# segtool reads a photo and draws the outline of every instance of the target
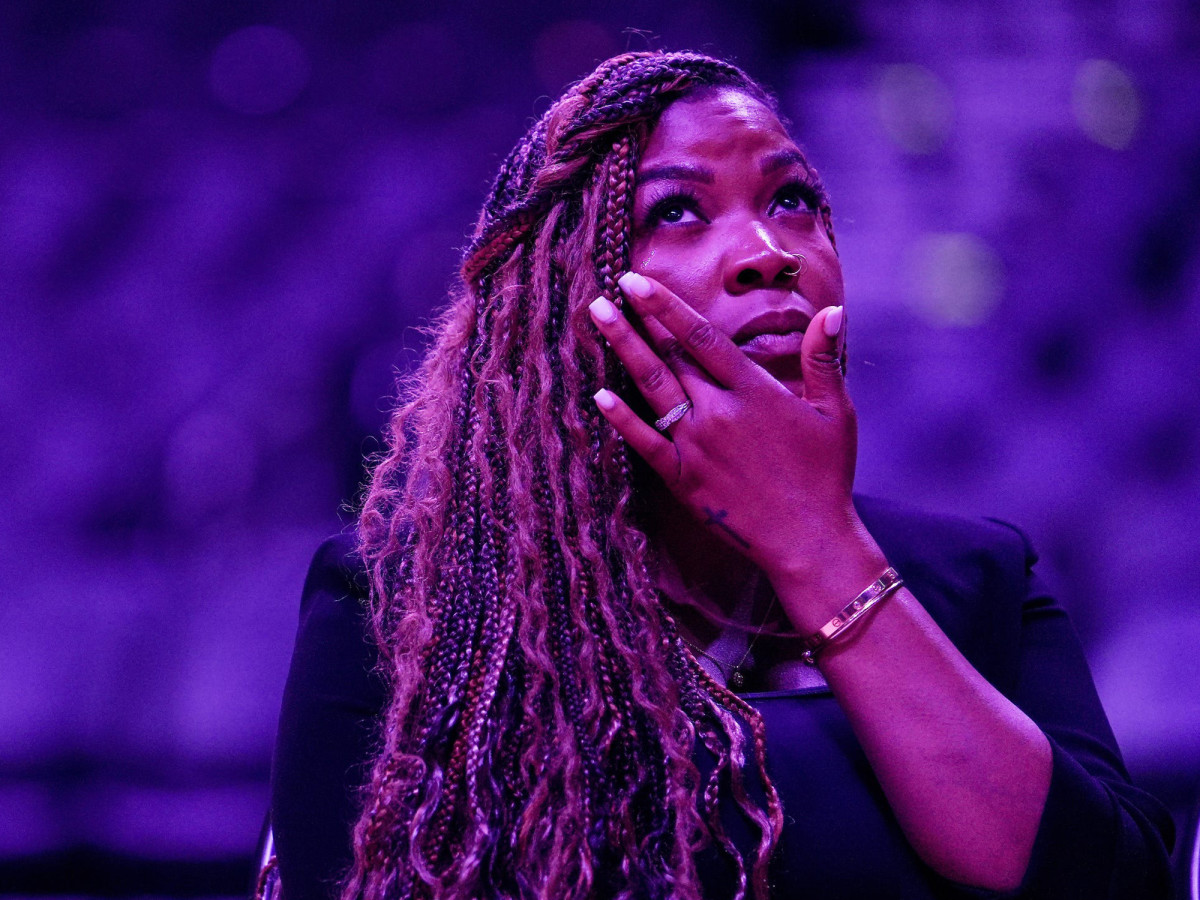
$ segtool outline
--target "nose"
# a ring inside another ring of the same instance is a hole
[[[793,284],[803,265],[803,257],[784,249],[778,239],[762,221],[753,221],[745,224],[738,235],[734,236],[732,252],[728,255],[725,276],[725,288],[732,295],[766,287],[783,287]]]

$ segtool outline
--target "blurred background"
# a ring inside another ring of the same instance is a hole
[[[376,451],[396,372],[410,368],[423,346],[416,328],[440,302],[497,164],[549,99],[603,58],[626,49],[697,49],[733,58],[772,87],[831,190],[849,297],[852,384],[863,426],[858,488],[958,514],[1002,516],[1026,528],[1085,642],[1098,685],[1134,776],[1188,821],[1198,788],[1200,698],[1200,8],[1194,0],[1025,0],[988,4],[951,0],[535,3],[129,0],[6,0],[0,7],[0,665],[0,893],[223,896],[242,892],[266,802],[270,752],[306,565],[319,541],[350,523],[365,454]]]

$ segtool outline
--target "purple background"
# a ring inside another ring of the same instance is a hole
[[[773,87],[832,192],[848,287],[852,385],[862,424],[859,488],[962,514],[1003,516],[1027,528],[1084,639],[1100,690],[1134,775],[1188,817],[1200,758],[1200,308],[1200,33],[1196,3],[1038,0],[993,5],[921,0],[838,5],[790,0],[577,4],[557,10],[533,3],[9,1],[0,6],[0,497],[0,891],[236,893],[265,807],[269,754],[306,563],[320,540],[349,522],[364,453],[375,450],[394,371],[411,365],[423,343],[415,329],[439,301],[498,161],[551,96],[601,58],[627,48],[693,48],[733,57]]]

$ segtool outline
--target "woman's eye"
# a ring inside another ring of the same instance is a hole
[[[701,220],[695,199],[690,197],[680,196],[668,196],[653,204],[645,219],[647,225],[662,224],[690,224]]]
[[[803,185],[795,184],[783,187],[777,194],[774,203],[774,207],[788,211],[811,211],[816,209],[816,199],[812,190]]]
[[[686,203],[674,202],[659,207],[652,216],[652,219],[658,222],[670,224],[684,224],[694,221],[698,221],[698,216]]]
[[[658,217],[661,221],[672,223],[677,223],[682,221],[689,212],[682,204],[672,204],[660,210]]]

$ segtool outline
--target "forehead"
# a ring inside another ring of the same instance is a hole
[[[752,152],[767,152],[783,149],[795,149],[795,145],[776,115],[760,101],[735,89],[725,89],[707,91],[695,97],[686,97],[675,102],[665,110],[649,137],[641,164],[678,156],[720,157],[735,149]]]

